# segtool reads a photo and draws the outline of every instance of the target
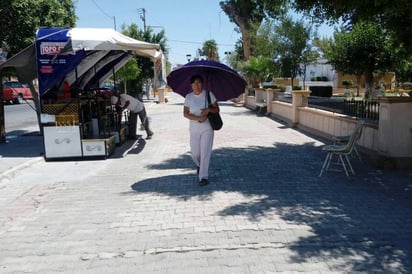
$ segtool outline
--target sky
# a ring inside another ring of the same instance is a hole
[[[211,39],[215,40],[217,44],[221,61],[225,61],[225,52],[230,52],[234,50],[235,43],[239,40],[240,34],[234,30],[236,25],[229,21],[228,17],[221,9],[219,5],[220,0],[143,0],[139,1],[123,0],[78,0],[76,5],[77,27],[90,28],[111,28],[121,31],[122,24],[128,25],[135,23],[143,30],[142,9],[145,9],[145,16],[146,26],[151,26],[155,34],[164,28],[167,42],[169,61],[173,67],[187,63],[187,54],[191,54],[192,58],[196,55],[197,49],[201,48],[204,42]],[[321,36],[330,36],[333,30],[325,26],[319,30]]]

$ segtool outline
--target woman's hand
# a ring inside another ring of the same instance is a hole
[[[201,114],[202,116],[206,116],[207,118],[207,115],[211,112],[210,108],[206,108],[201,110]]]
[[[207,115],[201,115],[203,116],[198,116],[198,117],[197,121],[201,123],[205,121],[206,121],[207,117]]]

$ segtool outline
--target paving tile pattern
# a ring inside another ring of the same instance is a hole
[[[356,174],[352,180],[347,180],[343,172],[327,172],[322,178],[318,176],[325,154],[320,150],[326,141],[292,128],[286,124],[230,103],[221,103],[224,128],[216,133],[210,172],[210,185],[203,187],[198,186],[196,171],[189,154],[188,125],[182,114],[183,98],[170,93],[168,104],[152,104],[148,110],[155,134],[152,140],[128,141],[107,160],[95,161],[33,162],[31,166],[4,177],[0,187],[0,273],[294,273],[298,272],[319,273],[412,273],[412,173],[378,170],[353,158]],[[125,158],[121,154],[133,146]]]

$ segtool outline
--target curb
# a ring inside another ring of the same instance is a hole
[[[30,167],[34,164],[43,160],[45,158],[41,157],[37,157],[33,159],[31,159],[8,170],[1,173],[0,174],[0,184],[7,180],[8,179],[10,180],[15,174],[15,173],[24,169]]]

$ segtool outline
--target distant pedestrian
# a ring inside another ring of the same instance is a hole
[[[208,91],[203,89],[203,78],[199,75],[193,75],[190,80],[192,91],[194,91],[185,96],[184,107],[183,113],[185,118],[190,120],[189,128],[190,138],[191,156],[195,164],[196,164],[199,178],[199,185],[203,186],[208,184],[208,172],[212,150],[214,136],[214,132],[207,118],[208,112],[220,112],[215,95],[210,91],[210,97],[212,105],[209,107],[207,96]]]
[[[149,120],[147,116],[146,110],[143,102],[127,94],[120,94],[119,97],[115,96],[111,96],[111,103],[119,108],[120,106],[119,111],[120,115],[126,109],[128,109],[130,113],[129,116],[129,138],[134,139],[136,138],[137,120],[137,116],[139,116],[141,122],[147,134],[146,139],[151,139],[153,135],[153,130],[152,132],[149,126]]]

